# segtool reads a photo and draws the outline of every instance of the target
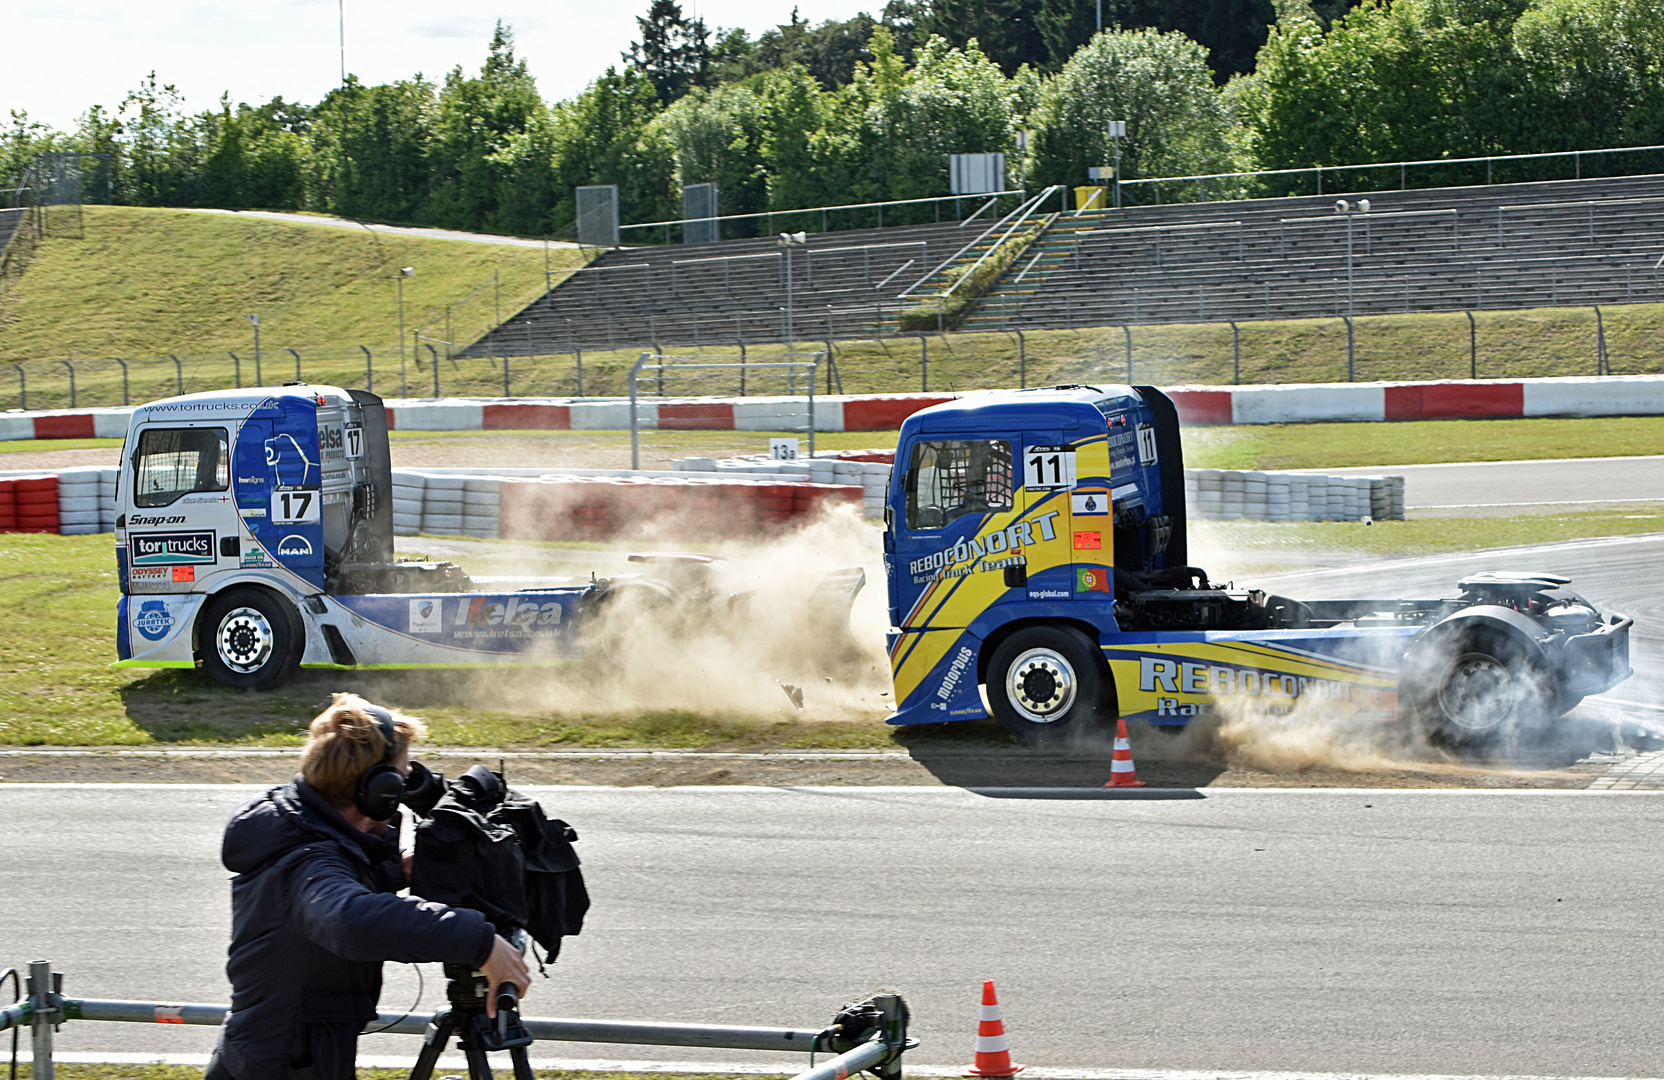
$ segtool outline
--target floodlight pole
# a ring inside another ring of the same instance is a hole
[[[256,384],[262,384],[260,360],[259,317],[257,313],[251,313],[246,316],[253,326],[254,354],[256,369]]]
[[[1121,194],[1121,160],[1120,145],[1121,139],[1125,134],[1126,124],[1125,120],[1115,120],[1108,123],[1109,134],[1112,138],[1114,147],[1114,208],[1120,209],[1122,205]]]
[[[414,274],[414,267],[404,267],[395,275],[398,291],[398,305],[399,339],[401,370],[401,395],[405,392],[404,379],[406,356],[404,337],[404,321],[402,291],[404,280]]]
[[[1335,205],[1336,210],[1345,216],[1347,228],[1347,314],[1346,319],[1348,338],[1348,382],[1355,381],[1354,285],[1354,263],[1353,220],[1354,214],[1367,214],[1371,208],[1368,199],[1361,199],[1355,204],[1339,198]]]
[[[788,360],[794,359],[794,308],[792,270],[792,247],[806,243],[806,233],[787,233],[779,233],[779,242],[785,248],[786,260],[786,288],[787,294],[786,317],[786,333],[788,353]]]

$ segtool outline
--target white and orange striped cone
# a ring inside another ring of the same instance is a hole
[[[984,983],[974,1064],[962,1075],[972,1077],[1011,1077],[1023,1069],[1024,1065],[1012,1063],[993,983],[990,979]]]
[[[1137,779],[1134,762],[1124,718],[1117,717],[1117,733],[1114,743],[1111,767],[1111,777],[1104,787],[1143,787],[1145,783]]]

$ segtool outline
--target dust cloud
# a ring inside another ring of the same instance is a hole
[[[508,567],[494,559],[493,570],[531,578],[547,571],[552,557],[562,571],[587,580],[591,573],[612,583],[603,602],[584,615],[578,638],[588,659],[582,665],[493,679],[481,688],[498,706],[593,714],[672,710],[761,720],[840,721],[881,719],[890,709],[888,661],[883,648],[887,621],[880,529],[862,520],[858,506],[828,504],[812,515],[746,540],[698,542],[687,539],[716,532],[715,523],[682,513],[636,522],[617,539],[590,549],[544,550],[528,566]],[[852,603],[831,603],[825,620],[811,619],[811,596],[827,574],[853,568],[865,571],[866,583]]]

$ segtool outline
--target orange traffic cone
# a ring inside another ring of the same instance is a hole
[[[962,1075],[972,1077],[1012,1077],[1026,1066],[1012,1063],[993,983],[985,980],[984,984],[974,1064]]]
[[[1114,742],[1111,769],[1111,777],[1104,787],[1140,787],[1146,785],[1137,778],[1125,721],[1118,717],[1117,722],[1117,734]]]

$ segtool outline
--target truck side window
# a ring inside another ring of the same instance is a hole
[[[1013,480],[1011,446],[1007,440],[945,440],[914,443],[906,484],[907,495],[906,514],[909,529],[940,529],[962,516],[1009,510],[1013,507]]]
[[[223,491],[229,487],[229,450],[227,433],[222,429],[200,428],[169,429],[153,428],[142,432],[134,457],[135,477],[133,504],[137,507],[160,507],[169,505],[185,493]]]

